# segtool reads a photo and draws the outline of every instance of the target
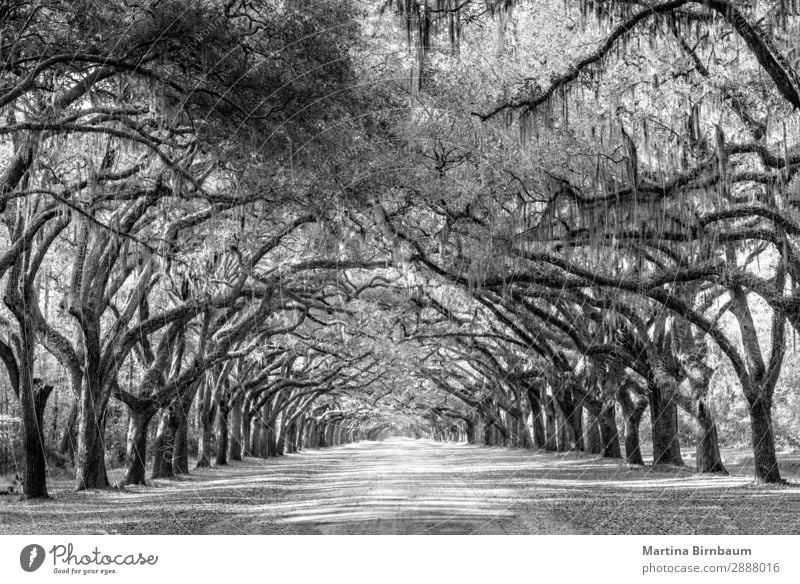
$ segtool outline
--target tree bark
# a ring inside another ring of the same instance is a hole
[[[551,396],[544,397],[545,425],[545,449],[548,451],[556,451],[558,447],[557,440],[556,414],[554,401]]]
[[[199,393],[197,415],[199,428],[198,455],[196,468],[209,467],[212,465],[212,439],[214,418],[216,413],[211,399],[212,385],[210,382],[206,381]]]
[[[474,445],[477,443],[476,434],[476,426],[474,420],[470,419],[465,419],[466,429],[466,440],[468,444]]]
[[[540,393],[538,388],[529,388],[527,394],[531,409],[532,421],[532,436],[534,449],[539,450],[544,448],[546,443],[543,416]]]
[[[584,404],[584,409],[586,413],[587,419],[585,426],[586,430],[585,444],[585,448],[588,453],[599,454],[602,452],[602,442],[600,432],[600,427],[597,414],[593,409]]]
[[[243,418],[242,412],[243,402],[243,396],[240,391],[234,397],[231,403],[230,418],[230,437],[228,447],[228,458],[232,461],[241,461],[243,448],[243,434],[242,430]]]
[[[614,402],[611,401],[604,404],[599,416],[601,447],[603,457],[612,458],[621,458],[621,453],[618,429],[616,423]]]
[[[252,439],[251,435],[252,427],[252,421],[254,414],[252,407],[252,401],[249,395],[243,400],[241,425],[242,429],[241,432],[242,436],[241,440],[242,444],[242,456],[254,456],[252,449]]]
[[[762,398],[756,400],[749,404],[749,410],[752,434],[752,443],[754,456],[755,480],[760,483],[781,483],[785,482],[780,476],[775,447],[771,415],[771,405]]]
[[[483,444],[487,446],[492,446],[493,439],[492,434],[493,423],[484,416],[482,426],[483,440]]]
[[[47,469],[44,445],[44,435],[43,414],[48,399],[53,389],[52,385],[45,384],[41,379],[31,379],[25,374],[21,372],[20,383],[20,397],[22,414],[23,449],[25,460],[23,475],[23,498],[28,499],[44,499],[49,498],[47,487]]]
[[[172,458],[173,475],[189,475],[188,442],[188,406],[183,399],[178,402],[181,407],[176,408],[174,415],[174,440]]]
[[[724,466],[720,453],[717,429],[714,419],[710,414],[705,404],[704,400],[699,400],[696,407],[697,413],[695,418],[699,426],[699,431],[696,460],[696,470],[700,473],[711,473],[728,474],[727,470]]]
[[[76,467],[76,490],[100,489],[109,488],[109,483],[106,471],[104,440],[106,401],[101,398],[100,382],[88,371],[82,383],[80,398],[80,407],[78,419],[78,439],[75,459]]]
[[[286,435],[286,425],[282,415],[282,418],[277,432],[276,445],[276,456],[283,456],[285,447]]]
[[[265,430],[265,434],[264,438],[266,447],[266,457],[273,457],[277,456],[277,450],[276,435],[274,427],[272,423],[267,423]]]
[[[73,400],[69,413],[66,424],[59,440],[58,452],[62,455],[67,457],[74,462],[75,447],[77,440],[78,400]]]
[[[565,389],[558,391],[557,402],[563,412],[568,429],[566,434],[569,440],[569,450],[579,451],[583,450],[583,435],[582,412],[581,408],[578,404],[571,390]]]
[[[262,424],[260,418],[254,414],[251,419],[250,444],[249,450],[252,456],[256,457],[263,458]]]
[[[625,455],[626,460],[629,464],[644,465],[643,457],[641,452],[639,431],[641,419],[647,406],[647,402],[643,396],[634,398],[631,394],[629,389],[622,387],[617,395],[621,406],[624,421]]]
[[[682,459],[678,432],[678,425],[677,402],[666,395],[657,384],[650,384],[650,408],[653,450],[653,464],[660,464],[685,465]]]
[[[125,473],[122,481],[122,485],[146,485],[146,478],[147,437],[149,424],[156,411],[154,407],[129,407],[129,419],[126,448]]]
[[[228,442],[229,423],[228,422],[229,409],[227,404],[218,403],[217,408],[217,425],[216,430],[217,440],[216,457],[215,462],[217,466],[222,466],[227,464]]]
[[[296,422],[295,451],[302,450],[305,446],[304,442],[305,440],[305,425],[306,418],[302,413],[298,418]]]
[[[297,432],[296,421],[292,420],[287,426],[285,432],[285,450],[284,450],[286,454],[291,454],[296,452],[296,445],[295,441]]]
[[[173,478],[174,474],[173,463],[172,465],[175,438],[171,412],[175,404],[171,404],[168,408],[162,410],[160,417],[154,446],[155,448],[153,464],[151,475],[151,479],[164,478]]]

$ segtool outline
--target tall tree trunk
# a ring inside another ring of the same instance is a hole
[[[263,442],[262,433],[263,425],[260,419],[260,417],[254,414],[251,420],[250,443],[249,452],[250,450],[252,456],[256,457],[263,458],[263,448],[262,450]]]
[[[602,456],[609,458],[621,458],[621,453],[618,429],[616,423],[614,402],[610,401],[605,403],[600,413],[599,419]]]
[[[295,451],[302,450],[305,446],[304,442],[305,440],[305,434],[306,418],[302,413],[298,418],[296,422]]]
[[[93,371],[87,371],[82,384],[80,395],[80,406],[78,420],[78,439],[75,459],[76,469],[76,490],[101,489],[110,487],[106,471],[104,440],[106,401],[101,397],[100,383]]]
[[[483,444],[487,446],[492,446],[493,439],[492,436],[493,423],[486,417],[484,417],[482,426],[483,440]]]
[[[524,412],[524,416],[516,417],[517,432],[519,437],[519,448],[532,449],[532,443],[531,436],[528,430],[527,423],[527,412]],[[464,439],[466,439],[465,435]]]
[[[215,462],[217,466],[222,466],[227,464],[228,439],[229,425],[228,421],[229,409],[228,405],[224,403],[218,403],[217,408],[217,425],[216,429],[217,441],[216,458]]]
[[[284,452],[286,436],[286,426],[283,415],[280,424],[277,431],[276,442],[276,456],[283,456]]]
[[[529,388],[527,394],[531,410],[532,436],[534,449],[539,450],[545,448],[546,441],[545,434],[545,429],[541,396],[539,388]]]
[[[129,420],[127,438],[125,464],[125,473],[122,481],[122,485],[146,485],[146,463],[148,430],[149,424],[156,411],[155,406],[147,406],[137,407],[129,406]]]
[[[188,408],[190,407],[191,399],[187,405],[185,398],[179,398],[179,405],[181,407],[176,408],[174,415],[174,441],[172,459],[173,475],[189,475],[188,440]]]
[[[727,470],[724,466],[719,447],[719,443],[717,429],[715,422],[707,407],[704,398],[696,401],[694,417],[699,427],[696,461],[696,470],[700,473],[711,473],[728,474]]]
[[[173,478],[174,474],[173,463],[172,465],[175,438],[174,431],[175,428],[172,421],[172,408],[175,406],[172,403],[169,407],[162,410],[159,420],[154,447],[155,448],[154,457],[151,475],[151,479],[168,478]]]
[[[599,454],[602,452],[602,442],[600,432],[600,425],[598,420],[599,408],[597,410],[584,404],[584,408],[587,418],[585,426],[586,431],[585,442],[585,448],[588,453]]]
[[[753,451],[754,455],[755,477],[756,481],[762,483],[780,483],[784,482],[780,475],[775,447],[771,413],[771,405],[763,398],[755,400],[749,404],[749,410],[751,426]]]
[[[567,435],[569,439],[569,450],[579,451],[583,450],[583,436],[582,409],[575,399],[574,395],[570,389],[566,388],[558,392],[557,401],[565,417],[565,422],[568,426]]]
[[[285,432],[285,454],[291,454],[296,452],[296,445],[295,441],[297,432],[296,420],[292,420],[287,426]]]
[[[561,406],[561,402],[556,398],[553,398],[553,404],[556,416],[556,428],[557,450],[561,452],[565,452],[571,450],[575,442],[575,438],[573,434],[573,428],[568,422],[566,414]]]
[[[243,448],[242,419],[243,395],[239,391],[232,400],[230,414],[230,435],[228,447],[228,458],[232,461],[241,461]]]
[[[476,429],[476,425],[474,420],[470,419],[465,419],[466,427],[466,439],[467,443],[473,445],[477,443]]]
[[[58,452],[62,455],[67,457],[74,462],[74,454],[77,441],[77,428],[78,412],[79,408],[77,400],[73,400],[69,412],[65,426],[59,441]]]
[[[251,401],[249,396],[243,401],[241,421],[241,444],[242,456],[254,456],[252,449],[251,427],[253,415]]]
[[[274,426],[270,421],[266,426],[265,430],[265,434],[264,438],[266,447],[266,457],[273,457],[277,456],[277,452],[276,435],[275,431]]]
[[[644,463],[641,452],[639,432],[640,422],[647,405],[647,401],[643,397],[639,399],[631,394],[629,389],[622,387],[618,393],[618,397],[622,410],[624,423],[625,443],[625,455],[626,461],[630,464],[643,465]]]
[[[551,396],[546,396],[544,399],[545,423],[545,449],[549,451],[557,451],[557,437],[556,418],[555,405]]]
[[[664,464],[683,465],[678,434],[678,425],[677,402],[666,395],[657,384],[650,383],[650,408],[653,450],[653,464]]]
[[[308,421],[308,425],[306,429],[307,441],[307,447],[309,448],[318,449],[320,446],[319,429],[320,425],[315,419],[311,419]]]
[[[335,446],[335,432],[337,428],[337,423],[333,423],[328,425],[326,440],[326,444],[329,446]]]
[[[213,392],[213,386],[211,382],[206,380],[198,393],[197,408],[197,417],[199,429],[198,450],[198,454],[196,468],[210,467],[212,463],[212,443],[213,427],[216,411],[211,397]]]
[[[31,379],[21,366],[20,377],[20,396],[22,415],[23,450],[25,463],[23,473],[23,498],[28,499],[48,499],[47,482],[47,470],[44,443],[44,434],[43,415],[47,400],[53,390],[53,386],[46,384],[41,379]],[[32,371],[32,352],[31,361],[23,367],[29,372]],[[33,339],[31,334],[31,351]]]
[[[210,414],[215,414],[215,410],[211,410],[210,412],[206,412],[198,416],[200,424],[199,430],[198,453],[196,468],[206,467],[210,467],[212,464],[213,451],[212,446],[213,424],[214,419]]]

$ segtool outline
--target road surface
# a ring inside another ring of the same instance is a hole
[[[308,451],[267,460],[249,458],[217,469],[200,469],[176,480],[158,480],[145,487],[74,493],[69,476],[51,477],[52,501],[20,501],[16,498],[0,497],[0,533],[58,534],[99,533],[173,534],[489,534],[634,533],[800,533],[800,489],[795,483],[786,487],[755,487],[746,468],[730,466],[735,475],[728,477],[697,476],[689,469],[638,467],[584,453],[537,453],[519,449],[491,448],[421,440],[395,439]],[[785,477],[797,482],[799,465],[787,462],[782,470]],[[122,476],[118,469],[111,477]]]

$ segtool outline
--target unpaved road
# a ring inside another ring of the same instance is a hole
[[[395,439],[382,442],[365,443],[311,453],[316,460],[313,474],[296,478],[294,494],[285,501],[273,505],[261,516],[235,521],[238,527],[256,531],[262,522],[279,524],[291,531],[330,534],[504,534],[529,532],[530,528],[515,509],[525,500],[522,488],[512,480],[518,465],[501,463],[495,455],[509,452],[425,441]],[[540,519],[548,531],[559,528],[557,519],[543,515]]]
[[[271,460],[248,459],[219,469],[202,469],[180,479],[119,491],[73,493],[67,480],[53,481],[50,501],[28,502],[0,496],[0,533],[72,534],[80,533],[199,534],[547,534],[570,533],[800,533],[800,488],[793,484],[787,487],[754,487],[748,475],[713,477],[695,475],[688,470],[630,467],[621,462],[578,453],[558,454],[398,439],[308,451]],[[797,481],[797,470],[789,466],[783,476]]]

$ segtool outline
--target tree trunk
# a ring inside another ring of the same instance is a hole
[[[216,457],[215,462],[217,466],[222,466],[227,464],[228,441],[228,434],[229,430],[228,417],[229,412],[227,404],[220,403],[217,407],[217,426],[216,430],[217,436],[217,440]]]
[[[207,381],[199,392],[197,407],[197,417],[199,429],[198,454],[196,468],[207,467],[211,467],[212,462],[212,443],[213,425],[215,414],[215,409],[211,399],[212,389],[213,385]]]
[[[174,415],[174,439],[172,459],[173,475],[189,475],[188,444],[188,410],[191,399],[187,405],[184,398],[179,403],[180,407],[176,408]]]
[[[643,396],[635,398],[631,394],[629,389],[622,387],[618,393],[618,399],[622,409],[624,423],[625,453],[626,462],[630,464],[643,465],[644,461],[641,453],[639,431],[641,419],[646,408],[647,402]]]
[[[678,418],[676,401],[668,398],[656,384],[650,384],[650,410],[652,431],[653,453],[653,464],[664,464],[683,465],[678,434]]]
[[[228,458],[232,461],[242,461],[243,442],[242,423],[242,417],[243,397],[240,391],[234,397],[231,404],[230,437],[228,447]]]
[[[75,459],[76,469],[76,490],[101,489],[110,487],[106,471],[105,460],[104,435],[106,403],[100,397],[99,380],[93,378],[88,372],[83,381],[80,394],[80,406],[78,420],[78,439]]]
[[[165,478],[170,478],[174,477],[173,463],[172,465],[175,438],[174,433],[174,428],[171,419],[171,411],[174,406],[174,403],[161,412],[154,446],[155,450],[151,476],[152,479]]]
[[[273,457],[277,456],[277,452],[276,435],[275,431],[274,426],[271,420],[266,426],[264,440],[265,438],[266,452],[266,457]]]
[[[600,432],[602,455],[608,458],[621,458],[621,453],[618,429],[616,423],[614,401],[605,404],[601,411],[599,418]]]
[[[74,462],[74,456],[77,437],[78,404],[77,400],[73,400],[66,423],[59,442],[58,451],[60,454],[67,457]]]
[[[23,474],[23,498],[28,499],[48,499],[47,482],[47,470],[44,446],[44,435],[43,414],[48,399],[53,389],[53,385],[48,385],[38,379],[31,379],[26,373],[20,370],[20,396],[22,415],[23,450],[25,459]],[[30,373],[33,364],[31,360],[26,366]]]
[[[572,446],[575,442],[575,438],[572,434],[573,430],[572,426],[568,423],[566,415],[564,412],[558,399],[554,398],[553,401],[553,405],[556,416],[556,428],[557,450],[561,452],[565,452],[571,450]]]
[[[249,397],[244,400],[242,408],[241,429],[241,438],[242,456],[254,456],[252,449],[251,427],[253,415],[251,401]]]
[[[532,417],[532,436],[534,449],[539,450],[543,449],[546,443],[545,434],[545,429],[540,394],[538,388],[530,388],[527,393],[531,409]]]
[[[306,441],[305,443],[307,448],[311,448],[315,449],[319,447],[318,428],[318,424],[315,419],[311,419],[306,423],[308,424],[305,430]]]
[[[205,413],[199,415],[200,429],[200,435],[198,443],[198,456],[196,468],[209,467],[212,465],[212,446],[213,424],[213,418]]]
[[[719,448],[717,428],[713,418],[708,411],[703,400],[699,400],[697,404],[697,414],[695,418],[699,426],[699,431],[696,460],[696,470],[700,473],[718,473],[727,475],[728,473],[723,464]]]
[[[276,456],[283,456],[284,452],[286,437],[286,425],[282,417],[281,423],[277,432],[276,447]]]
[[[297,430],[296,424],[296,420],[292,420],[287,426],[285,432],[285,454],[291,454],[296,452],[296,444],[295,442]]]
[[[492,429],[493,423],[489,421],[484,416],[482,426],[483,440],[483,444],[487,446],[492,446]]]
[[[587,417],[587,421],[585,425],[586,431],[585,444],[585,448],[588,453],[599,454],[602,452],[602,442],[600,432],[600,426],[598,420],[597,412],[594,411],[589,407],[585,405],[584,408]]]
[[[760,483],[781,483],[785,482],[780,476],[775,447],[771,416],[771,405],[761,398],[750,403],[749,410],[751,425],[755,472],[755,480]]]
[[[306,420],[304,415],[300,415],[296,422],[295,450],[298,451],[304,449],[305,433],[305,420]]]
[[[328,446],[332,446],[336,445],[335,440],[335,432],[337,428],[337,424],[329,424],[327,430],[326,443]]]
[[[557,451],[557,437],[556,418],[555,405],[552,397],[548,396],[544,400],[545,420],[545,449],[548,451]]]
[[[583,450],[583,436],[582,409],[577,403],[572,392],[568,389],[564,389],[558,393],[557,402],[563,412],[568,429],[566,434],[569,440],[569,450],[579,451]]]
[[[125,464],[125,473],[121,485],[146,485],[146,478],[147,437],[149,424],[156,411],[154,407],[129,407],[129,420],[127,438]]]
[[[251,420],[250,445],[249,450],[252,456],[256,457],[263,458],[263,453],[262,446],[263,442],[262,437],[262,428],[263,426],[259,417],[254,414]]]
[[[272,452],[274,448],[274,435],[273,437],[270,430],[271,412],[271,405],[269,399],[262,407],[260,414],[260,427],[259,431],[260,437],[260,456],[265,459],[273,456]]]
[[[466,439],[467,443],[473,445],[477,443],[476,430],[476,426],[474,421],[470,419],[465,419],[466,427]]]

